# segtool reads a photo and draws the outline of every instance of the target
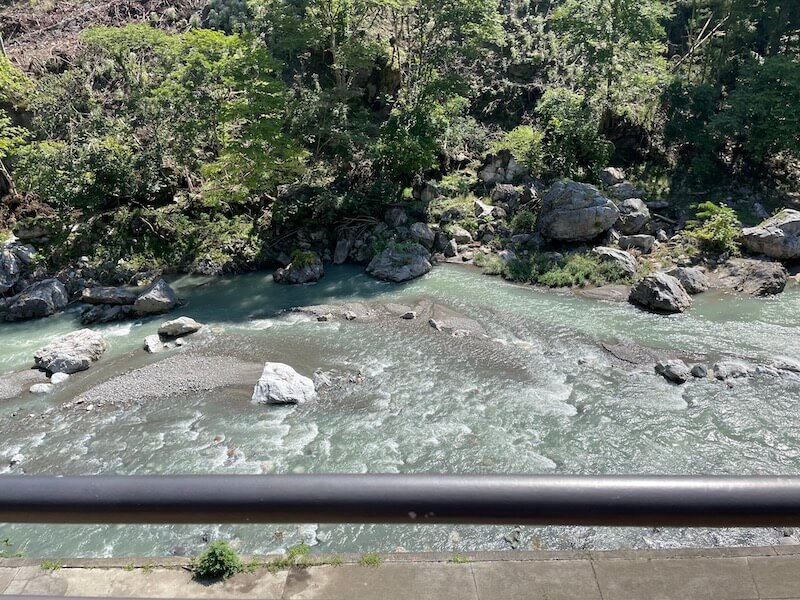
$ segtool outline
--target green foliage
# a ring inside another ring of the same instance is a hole
[[[613,283],[627,282],[631,279],[616,263],[609,261],[603,261],[594,256],[577,253],[573,253],[559,259],[555,259],[548,255],[536,254],[529,257],[518,258],[510,261],[502,268],[502,276],[509,280],[523,283],[538,284],[550,287],[568,287],[592,285],[598,286]]]
[[[399,108],[392,111],[383,128],[376,147],[377,162],[383,172],[389,177],[409,182],[414,176],[421,175],[434,169],[438,163],[440,148],[437,138],[442,129],[432,113],[423,109],[407,109]]]
[[[32,81],[25,74],[12,64],[6,56],[0,53],[0,105],[4,104],[16,108],[21,108],[26,106],[34,86]]]
[[[63,566],[60,560],[44,560],[40,565],[41,570],[53,571],[60,570]]]
[[[524,234],[532,233],[535,231],[537,220],[537,214],[528,209],[522,209],[513,218],[510,225],[513,232],[515,233]]]
[[[666,80],[665,37],[663,22],[669,14],[669,5],[661,0],[565,0],[553,15],[553,24],[560,35],[557,42],[563,67],[585,91],[587,98],[601,107],[640,121],[658,98],[661,84]]]
[[[455,564],[464,564],[473,562],[472,558],[466,555],[456,553],[447,561]]]
[[[477,174],[472,170],[462,170],[447,174],[440,179],[435,185],[444,196],[451,197],[465,197],[474,189],[478,182]]]
[[[22,164],[20,187],[60,206],[84,208],[129,202],[151,205],[162,203],[183,187],[201,190],[204,203],[219,210],[257,201],[274,190],[279,181],[300,173],[302,152],[282,131],[286,98],[284,85],[274,75],[275,64],[262,44],[250,38],[206,30],[193,30],[183,35],[169,34],[142,24],[119,28],[93,27],[82,34],[82,50],[68,71],[42,79],[33,109],[35,134],[46,139],[22,157],[28,166],[41,159],[44,172],[38,173]]]
[[[544,132],[527,125],[520,125],[509,132],[505,133],[502,138],[494,143],[489,150],[494,154],[502,150],[510,150],[516,160],[525,166],[531,174],[535,175],[544,172]]]
[[[537,117],[542,125],[544,133],[544,143],[543,162],[549,174],[562,177],[585,178],[607,164],[614,147],[599,134],[600,114],[587,103],[583,95],[561,88],[550,88],[545,92],[536,108]]]
[[[357,563],[362,566],[377,568],[382,562],[380,555],[373,553],[368,553],[362,555]]]
[[[309,266],[313,264],[315,260],[315,256],[313,252],[309,251],[297,250],[293,250],[291,257],[291,263],[293,267],[300,268],[304,268]]]
[[[712,202],[705,202],[697,205],[696,215],[698,220],[688,224],[690,229],[689,234],[700,242],[701,247],[706,251],[725,252],[736,254],[739,250],[738,239],[741,233],[741,224],[734,210],[724,204],[717,205]]]
[[[500,257],[495,254],[490,254],[481,252],[477,252],[474,257],[473,262],[476,266],[481,268],[484,274],[496,276],[502,274],[505,267],[505,263]]]
[[[741,70],[734,89],[724,102],[721,111],[711,122],[712,129],[718,138],[729,140],[738,145],[749,161],[759,164],[783,151],[800,159],[800,115],[797,108],[800,104],[800,61],[787,57],[777,56],[758,61],[751,60]]]
[[[201,578],[219,578],[226,579],[244,571],[244,566],[240,558],[227,542],[222,540],[218,540],[211,543],[197,559],[194,564],[194,572],[196,577]]]

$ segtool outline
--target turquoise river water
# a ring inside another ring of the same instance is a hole
[[[0,402],[0,473],[16,472],[8,465],[11,456],[22,452],[24,473],[55,474],[268,473],[351,472],[777,474],[800,474],[800,382],[792,378],[752,377],[730,385],[709,379],[675,387],[654,374],[652,362],[625,367],[599,345],[625,342],[662,352],[678,351],[711,360],[734,355],[762,365],[777,357],[800,361],[800,291],[792,285],[778,298],[758,299],[718,293],[699,295],[688,314],[666,316],[650,314],[629,305],[512,285],[465,268],[445,266],[416,281],[401,286],[374,281],[355,267],[332,267],[319,285],[278,287],[267,273],[217,279],[183,278],[172,282],[188,303],[178,311],[208,325],[188,343],[247,362],[285,361],[307,376],[320,369],[345,378],[314,403],[294,408],[258,406],[249,402],[258,371],[234,385],[96,410],[51,410],[97,382],[185,350],[146,356],[140,344],[165,318],[99,327],[108,337],[110,349],[100,362],[50,396],[23,395]],[[0,538],[12,539],[11,551],[31,556],[135,556],[198,552],[208,538],[223,537],[247,553],[271,553],[306,540],[319,552],[430,550],[617,548],[774,544],[782,532],[765,529],[644,529],[638,528],[342,525],[70,526],[0,524]],[[426,300],[480,322],[488,336],[455,337],[434,331],[423,322],[319,322],[303,315],[280,313],[288,307],[356,301],[413,305]],[[41,321],[0,325],[0,374],[31,368],[33,352],[56,335],[79,328],[76,310]]]

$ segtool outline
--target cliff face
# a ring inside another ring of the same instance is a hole
[[[171,30],[186,30],[193,15],[200,15],[204,1],[199,0],[6,0],[0,0],[0,32],[7,55],[22,69],[31,72],[59,71],[74,53],[82,30],[93,25],[117,26],[139,22],[146,22]]]

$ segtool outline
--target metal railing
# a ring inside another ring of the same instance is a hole
[[[665,476],[628,476],[339,474],[333,475],[88,476],[82,477],[0,476],[0,522],[65,523],[294,523],[298,522],[516,524],[544,525],[761,527],[800,524],[800,476],[759,477]]]

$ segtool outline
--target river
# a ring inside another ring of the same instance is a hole
[[[627,342],[664,352],[675,350],[707,359],[733,355],[763,364],[778,357],[800,361],[800,290],[792,284],[781,296],[764,300],[713,291],[696,297],[689,313],[666,316],[650,314],[625,303],[606,302],[514,285],[459,266],[440,266],[421,279],[402,286],[375,281],[353,266],[331,267],[320,284],[296,287],[278,286],[267,273],[215,279],[186,277],[171,282],[188,303],[176,312],[206,324],[204,331],[188,339],[187,349],[258,366],[269,360],[288,363],[307,376],[319,368],[343,379],[313,403],[294,408],[258,406],[249,401],[259,370],[253,367],[242,381],[224,387],[94,409],[57,410],[65,401],[113,376],[188,351],[176,350],[152,356],[140,349],[143,338],[157,329],[163,318],[97,327],[108,336],[110,349],[100,362],[49,396],[24,395],[0,402],[0,473],[15,472],[7,465],[12,454],[23,453],[25,474],[281,473],[350,472],[776,474],[800,474],[800,429],[797,424],[800,383],[793,379],[759,376],[727,384],[710,379],[674,386],[653,373],[653,363],[625,367],[599,344]],[[483,549],[589,549],[773,544],[782,532],[770,529],[644,529],[638,528],[342,525],[74,526],[0,524],[0,538],[12,538],[11,551],[31,556],[135,556],[198,552],[209,537],[230,539],[244,553],[271,553],[306,540],[320,553],[409,550],[464,551]],[[456,337],[435,331],[423,321],[388,320],[380,324],[342,321],[319,322],[305,315],[280,312],[290,307],[354,301],[442,307],[479,322],[487,335]],[[39,321],[0,325],[0,374],[32,367],[32,353],[56,335],[79,328],[76,311]]]

